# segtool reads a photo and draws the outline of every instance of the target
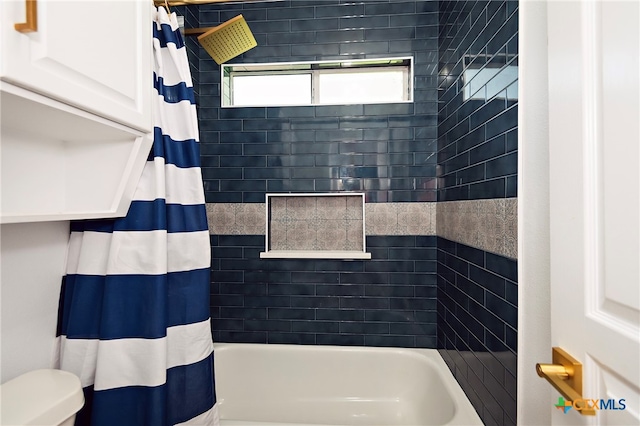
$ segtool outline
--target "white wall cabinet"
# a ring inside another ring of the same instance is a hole
[[[2,37],[2,57],[0,73],[2,80],[145,132],[150,131],[151,55],[152,24],[151,17],[151,2],[141,1],[114,2],[99,0],[72,1],[66,0],[47,1],[41,0],[37,2],[37,31],[23,33],[14,29],[14,24],[25,21],[26,0],[1,1]]]
[[[152,93],[152,4],[144,1],[113,2],[99,1],[41,1],[37,3],[38,27],[36,31],[23,33],[15,30],[14,24],[25,21],[25,1],[0,1],[1,59],[0,63],[1,117],[1,184],[0,223],[47,221],[125,216],[152,143],[151,97]]]

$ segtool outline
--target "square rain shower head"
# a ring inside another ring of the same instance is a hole
[[[239,15],[217,26],[198,36],[198,40],[208,53],[219,65],[249,50],[258,45],[243,16]]]

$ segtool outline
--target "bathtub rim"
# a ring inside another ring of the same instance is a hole
[[[434,367],[452,398],[455,409],[455,413],[446,425],[466,426],[471,425],[480,425],[484,424],[467,396],[437,349],[419,348],[356,346],[320,345],[251,343],[236,343],[214,342],[214,361],[216,351],[223,351],[228,348],[241,347],[278,351],[294,350],[298,351],[353,352],[365,352],[396,353],[426,362]]]

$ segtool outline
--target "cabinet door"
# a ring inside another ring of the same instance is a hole
[[[0,79],[142,131],[151,131],[152,49],[152,3],[145,1],[132,1],[118,2],[98,0],[73,1],[69,0],[55,1],[37,0],[38,31],[22,33],[14,29],[14,24],[25,21],[26,1],[2,1],[0,15],[2,42],[2,59],[0,67]]]

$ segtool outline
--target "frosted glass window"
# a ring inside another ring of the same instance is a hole
[[[318,103],[323,104],[373,103],[396,102],[407,101],[406,70],[397,70],[350,72],[324,72],[319,74],[319,90]]]
[[[222,107],[340,104],[359,104],[412,102],[413,82],[412,60],[411,56],[399,58],[385,58],[304,62],[276,63],[225,64],[221,66],[222,77]]]
[[[258,75],[236,76],[233,80],[233,105],[242,106],[287,105],[294,105],[307,104],[311,102],[311,74],[281,74],[277,75]]]

